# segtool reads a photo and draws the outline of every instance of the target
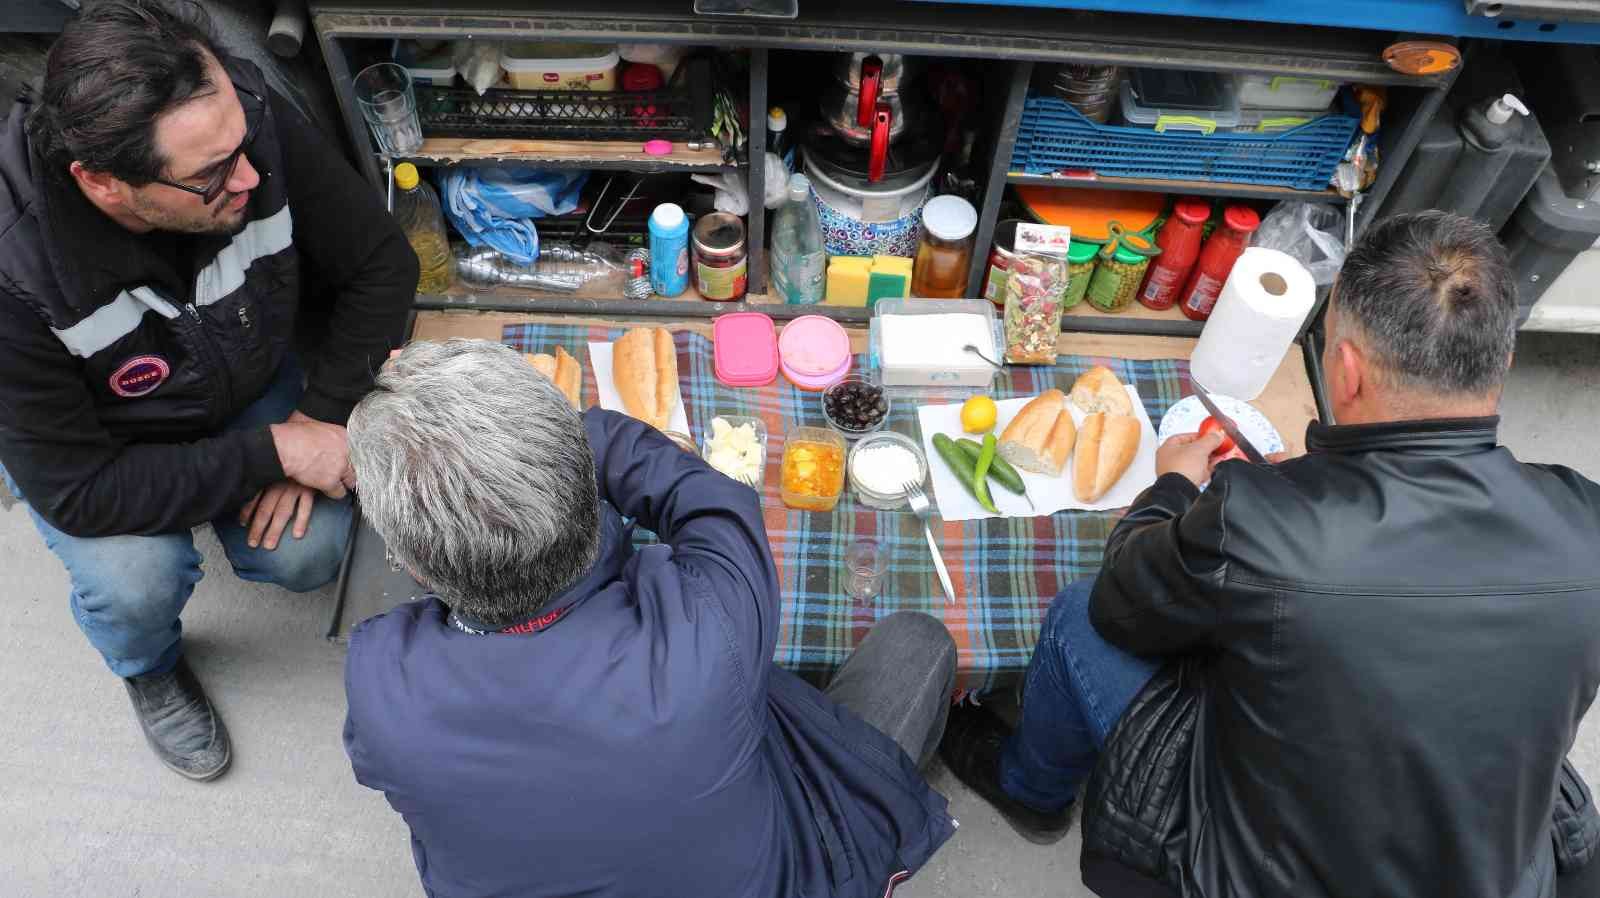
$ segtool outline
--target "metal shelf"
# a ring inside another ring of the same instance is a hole
[[[426,138],[421,151],[396,159],[420,166],[489,166],[506,164],[533,165],[543,168],[592,170],[603,169],[656,173],[667,172],[714,172],[739,170],[743,166],[725,163],[717,149],[690,150],[676,143],[670,155],[652,156],[643,152],[641,144],[626,142],[593,142],[587,141],[450,138]]]
[[[1063,177],[1047,175],[1030,175],[1012,171],[1006,176],[1009,184],[1072,188],[1091,188],[1265,200],[1299,200],[1318,203],[1342,204],[1348,201],[1334,190],[1310,191],[1280,187],[1209,181],[1190,181],[1104,177]]]

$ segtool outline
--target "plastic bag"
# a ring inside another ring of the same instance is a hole
[[[580,194],[588,176],[588,172],[546,170],[522,167],[486,168],[467,167],[454,170],[444,178],[444,209],[457,231],[473,247],[490,246],[520,263],[530,263],[539,257],[539,238],[532,219],[572,212],[578,207]]]
[[[1343,263],[1346,251],[1341,235],[1344,223],[1338,207],[1301,201],[1280,202],[1265,218],[1256,233],[1252,244],[1285,252],[1307,267],[1317,285],[1325,286],[1333,284]]]
[[[500,79],[502,71],[501,64],[502,52],[498,43],[462,39],[454,42],[452,46],[452,64],[456,71],[481,96]]]

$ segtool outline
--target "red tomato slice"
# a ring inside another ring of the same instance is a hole
[[[1201,437],[1213,431],[1218,432],[1222,437],[1222,443],[1213,451],[1211,456],[1214,461],[1220,461],[1222,456],[1232,453],[1238,453],[1236,457],[1243,458],[1243,454],[1238,452],[1234,440],[1223,431],[1220,423],[1213,417],[1208,416],[1202,422],[1197,432]]]

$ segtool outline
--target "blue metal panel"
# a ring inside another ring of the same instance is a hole
[[[1467,15],[1461,0],[1341,0],[1334,2],[1284,2],[1280,0],[1063,0],[936,0],[981,5],[1070,9],[1181,16],[1241,21],[1357,28],[1404,33],[1580,44],[1600,44],[1600,24],[1520,20],[1504,16],[1497,18]]]

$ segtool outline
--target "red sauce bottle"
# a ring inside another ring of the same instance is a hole
[[[1250,236],[1260,225],[1259,213],[1247,206],[1231,205],[1224,210],[1224,226],[1214,231],[1202,248],[1199,259],[1179,298],[1179,309],[1191,320],[1203,321],[1208,318],[1235,263],[1248,245]]]
[[[1138,300],[1150,309],[1163,310],[1173,307],[1200,253],[1203,227],[1211,212],[1210,204],[1198,198],[1187,197],[1177,200],[1173,214],[1163,226],[1156,239],[1156,244],[1163,251],[1151,261],[1144,281],[1138,294]]]

